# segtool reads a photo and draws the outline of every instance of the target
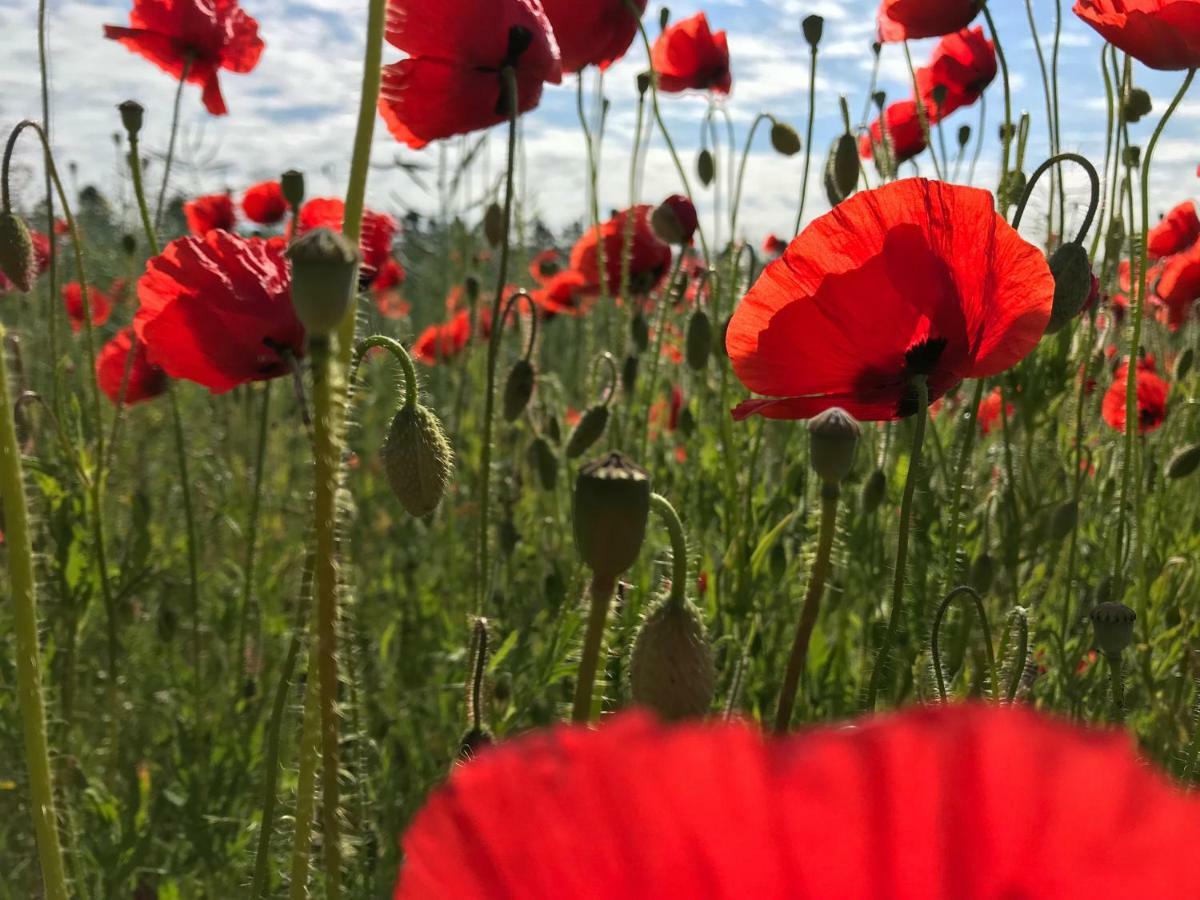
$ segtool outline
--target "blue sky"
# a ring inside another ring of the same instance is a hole
[[[268,47],[258,68],[250,76],[222,75],[230,116],[215,119],[204,114],[197,88],[185,92],[183,158],[197,164],[180,170],[181,186],[192,192],[236,189],[294,166],[307,171],[312,195],[344,191],[360,80],[366,0],[243,0],[243,6],[258,19]],[[837,94],[846,93],[854,117],[862,111],[870,74],[876,0],[677,0],[669,5],[677,20],[703,7],[715,28],[728,30],[734,76],[734,92],[726,104],[740,144],[755,114],[767,111],[803,130],[807,107],[808,50],[800,32],[801,17],[814,12],[827,17],[820,65],[813,169],[807,219],[827,208],[819,181],[821,161],[840,123]],[[126,22],[130,0],[51,0],[53,138],[61,164],[77,162],[80,182],[113,187],[117,163],[111,136],[119,125],[114,105],[129,97],[140,100],[149,110],[143,142],[151,151],[165,148],[174,84],[168,76],[101,36],[102,24]],[[575,111],[574,79],[560,87],[548,87],[540,108],[524,118],[525,182],[529,206],[557,228],[584,214],[584,149]],[[1062,0],[1061,92],[1063,145],[1103,163],[1104,89],[1099,73],[1100,38],[1069,13],[1070,0]],[[0,0],[0,122],[39,115],[35,3],[30,0]],[[785,159],[772,154],[763,128],[749,160],[740,231],[756,240],[768,231],[790,231],[800,187],[802,156]],[[606,208],[627,203],[636,74],[646,63],[637,43],[627,58],[607,73],[604,90],[613,104],[604,148],[601,203]],[[1028,170],[1045,156],[1045,106],[1024,1],[993,3],[1014,78],[1015,108],[1031,111],[1034,136]],[[1177,113],[1156,154],[1155,205],[1160,210],[1198,191],[1200,94],[1198,87]],[[368,202],[392,212],[436,210],[437,199],[391,165],[395,159],[430,166],[425,178],[434,184],[439,150],[414,153],[399,146],[379,127]],[[694,160],[707,101],[702,96],[663,97],[668,124],[690,166]],[[1144,141],[1183,77],[1180,73],[1155,73],[1135,65],[1135,79],[1155,97],[1155,114],[1134,128],[1134,141]],[[653,203],[680,186],[659,139],[651,145],[642,199]],[[994,181],[1002,100],[999,79],[989,90],[988,138],[976,181],[990,187]],[[902,49],[892,45],[884,50],[879,87],[896,99],[909,91]],[[503,133],[495,131],[471,182],[476,194],[498,174],[503,158]],[[1041,35],[1053,33],[1055,0],[1031,0]],[[946,124],[949,141],[961,123],[977,126],[977,109],[960,111]],[[911,50],[918,66],[929,56],[934,41],[915,42]],[[463,141],[450,141],[444,151],[452,164],[462,150]],[[659,4],[651,2],[646,25],[656,33]],[[21,154],[32,172],[37,162],[30,143]],[[1072,182],[1072,196],[1084,199],[1081,183]],[[386,47],[388,62],[401,55]]]

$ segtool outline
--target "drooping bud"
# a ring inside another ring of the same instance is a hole
[[[632,396],[636,387],[639,369],[639,357],[634,354],[628,354],[623,361],[621,376],[622,389],[626,396]]]
[[[531,362],[524,358],[519,358],[510,369],[504,388],[502,409],[505,421],[514,422],[526,408],[532,396],[536,380],[536,373]]]
[[[869,515],[876,511],[882,503],[886,493],[887,483],[886,475],[882,470],[877,468],[868,478],[863,487],[861,494],[861,505],[864,514]]]
[[[131,137],[137,137],[144,123],[144,107],[135,100],[127,100],[118,105],[119,112],[123,127]]]
[[[851,133],[844,133],[837,138],[832,147],[827,165],[828,188],[835,192],[839,202],[855,192],[860,174],[860,163],[857,145]]]
[[[572,431],[568,439],[566,450],[568,458],[577,458],[593,446],[598,439],[603,435],[609,419],[609,410],[607,405],[601,403],[593,406],[586,410]]]
[[[504,241],[504,218],[503,211],[498,203],[493,202],[486,208],[483,224],[484,235],[489,244],[493,247],[499,246]]]
[[[697,174],[702,184],[707,187],[712,183],[716,176],[715,163],[712,153],[707,149],[702,149],[699,154],[697,160]]]
[[[635,347],[639,353],[644,351],[648,348],[649,342],[649,326],[647,320],[640,310],[634,316],[631,322],[631,337]]]
[[[630,684],[633,701],[652,710],[657,716],[668,722],[704,716],[711,708],[715,691],[715,669],[712,650],[698,609],[688,600],[664,598],[656,603],[644,620],[635,639],[630,661]]]
[[[1090,617],[1093,626],[1096,644],[1099,650],[1110,658],[1117,658],[1132,641],[1134,624],[1136,620],[1136,612],[1121,602],[1107,601],[1098,604],[1091,612]]]
[[[584,562],[596,575],[615,578],[634,564],[644,541],[650,505],[651,485],[648,473],[620,453],[614,452],[585,465],[578,471],[574,495],[574,532],[577,549]]]
[[[303,203],[305,195],[305,182],[304,175],[299,171],[292,168],[282,173],[280,181],[281,188],[284,198],[292,209],[298,210]]]
[[[553,490],[557,481],[558,459],[549,442],[543,436],[538,436],[531,443],[527,451],[527,460],[537,474],[539,482],[544,490]]]
[[[651,73],[643,71],[638,73],[636,80],[636,85],[639,97],[643,97],[650,87],[651,83]]]
[[[1123,112],[1126,123],[1135,123],[1152,111],[1153,106],[1151,98],[1148,92],[1140,88],[1134,88],[1125,96],[1123,104]]]
[[[809,420],[807,427],[810,435],[811,463],[813,468],[825,483],[835,485],[840,484],[849,474],[853,466],[858,440],[861,434],[859,423],[848,413],[839,407],[831,407]]]
[[[691,200],[684,196],[676,194],[668,197],[652,212],[651,225],[656,235],[665,243],[683,246],[690,244],[698,225],[698,218],[696,210]]]
[[[1200,467],[1200,442],[1179,449],[1172,456],[1167,466],[1166,475],[1167,479],[1176,480],[1189,476]]]
[[[798,154],[802,148],[802,143],[799,135],[793,127],[786,123],[773,119],[770,134],[770,141],[776,152],[789,157]]]
[[[706,312],[701,308],[697,308],[693,313],[689,321],[686,337],[686,358],[689,366],[698,371],[704,369],[707,364],[710,355],[713,342],[713,331],[711,320]]]
[[[814,52],[817,48],[823,36],[824,17],[813,14],[806,17],[802,20],[802,31],[807,42]]]
[[[1055,287],[1051,315],[1046,330],[1048,334],[1056,333],[1079,314],[1087,302],[1092,286],[1092,270],[1086,249],[1080,244],[1069,242],[1059,247],[1050,257],[1049,266],[1054,279]]]
[[[32,289],[36,276],[37,269],[32,239],[27,227],[22,219],[10,210],[0,213],[0,270],[22,293],[27,293]]]
[[[418,403],[402,407],[394,417],[388,436],[381,450],[381,456],[390,486],[405,510],[415,517],[422,517],[433,512],[441,501],[453,471],[453,455],[439,419],[431,410]]]
[[[322,227],[304,233],[289,245],[286,253],[292,264],[292,301],[298,318],[310,334],[328,334],[338,327],[345,318],[355,295],[355,282],[359,257],[358,248],[342,234]]]

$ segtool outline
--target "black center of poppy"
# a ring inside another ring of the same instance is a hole
[[[1144,408],[1139,411],[1139,419],[1140,423],[1143,428],[1153,425],[1157,420],[1157,416],[1154,410],[1148,408]]]
[[[928,376],[932,375],[940,358],[948,343],[946,339],[930,337],[911,346],[905,353],[905,368],[904,373],[907,380],[914,376],[921,375]]]
[[[509,29],[506,53],[503,65],[515,67],[519,59],[532,43],[533,35],[530,30],[522,26],[514,25]]]

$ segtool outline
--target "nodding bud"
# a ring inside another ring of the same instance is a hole
[[[882,112],[886,101],[886,93],[881,90],[873,92],[872,96],[872,100],[879,111]]]
[[[603,435],[609,419],[609,410],[606,404],[600,403],[587,409],[572,431],[568,439],[566,450],[568,458],[577,458],[593,446],[598,439]]]
[[[596,575],[615,578],[631,567],[636,560],[644,540],[650,506],[651,484],[648,473],[620,453],[614,452],[585,465],[578,471],[574,495],[574,533],[577,549],[584,562]]]
[[[1073,500],[1067,500],[1058,505],[1053,511],[1048,524],[1049,538],[1054,541],[1064,540],[1074,529],[1078,520],[1078,503]]]
[[[359,256],[358,248],[342,234],[323,227],[310,230],[293,241],[288,247],[286,253],[292,264],[292,302],[298,318],[310,334],[323,335],[334,331],[345,318],[354,298]]]
[[[622,366],[621,377],[622,391],[628,396],[632,396],[636,387],[639,371],[639,357],[634,354],[628,354],[624,360]]]
[[[9,209],[0,214],[0,270],[22,293],[27,293],[31,290],[36,279],[36,262],[32,239],[28,229],[23,220]]]
[[[697,174],[702,184],[707,187],[712,183],[716,175],[714,158],[711,152],[707,149],[702,149],[699,154],[697,160]]]
[[[822,38],[823,34],[824,19],[822,16],[813,14],[806,17],[802,20],[802,31],[807,42],[815,52]]]
[[[882,503],[886,493],[887,483],[886,475],[882,470],[877,468],[868,478],[863,487],[861,494],[861,504],[863,513],[868,515],[876,511]]]
[[[1130,169],[1139,169],[1141,164],[1140,147],[1136,145],[1131,145],[1124,148],[1122,154],[1122,159],[1125,166]]]
[[[1092,288],[1092,271],[1086,248],[1074,242],[1061,245],[1050,257],[1049,265],[1055,284],[1051,315],[1045,333],[1056,333],[1079,314],[1086,304]]]
[[[1200,466],[1200,442],[1180,449],[1173,454],[1167,465],[1166,475],[1168,479],[1174,480],[1186,477],[1195,472]]]
[[[126,100],[118,105],[121,121],[125,130],[130,137],[137,137],[144,123],[144,107],[135,100]]]
[[[526,408],[532,396],[536,380],[536,372],[531,362],[524,358],[519,358],[510,369],[505,385],[503,396],[503,415],[506,422],[514,422]]]
[[[857,445],[861,432],[859,424],[849,413],[838,407],[831,407],[809,420],[807,427],[810,435],[811,465],[818,475],[827,485],[838,485],[848,476],[853,466]]]
[[[631,330],[631,337],[635,347],[639,353],[644,351],[648,348],[649,342],[649,328],[648,323],[643,313],[639,310],[632,319],[630,328]]]
[[[527,451],[527,460],[530,466],[536,473],[542,488],[548,491],[553,490],[557,482],[558,459],[547,439],[539,435],[531,443]]]
[[[636,78],[636,86],[639,97],[644,97],[647,91],[650,89],[652,76],[650,72],[643,71],[639,73]]]
[[[661,30],[665,30],[670,20],[670,10],[667,6],[663,6],[660,10],[659,22]]]
[[[972,134],[972,130],[970,125],[964,124],[958,129],[957,136],[958,146],[964,149],[969,142]]]
[[[281,190],[286,201],[293,210],[298,210],[303,203],[306,189],[304,175],[299,171],[292,168],[282,173],[280,180]]]
[[[136,253],[137,247],[137,242],[135,237],[131,234],[124,234],[121,239],[121,244],[123,252],[128,256],[132,256]]]
[[[700,613],[691,601],[665,598],[654,605],[639,628],[630,659],[630,683],[632,698],[635,703],[646,707],[667,722],[703,716],[711,710],[716,682],[713,653]]]
[[[772,125],[770,133],[770,140],[773,147],[777,152],[785,156],[794,156],[802,150],[802,143],[798,132],[789,124],[772,119]]]
[[[498,203],[493,202],[486,208],[483,224],[484,235],[489,244],[493,247],[499,246],[504,241],[504,218],[503,211]]]
[[[414,517],[423,517],[433,512],[441,501],[453,470],[453,455],[439,419],[431,410],[418,403],[402,407],[394,417],[389,433],[381,451],[381,456],[391,488],[405,510]]]
[[[1179,355],[1174,368],[1174,378],[1177,380],[1182,380],[1191,372],[1194,360],[1194,351],[1192,347],[1188,347]]]
[[[690,244],[698,226],[698,214],[690,198],[676,194],[668,197],[653,211],[651,218],[651,226],[657,236],[665,243],[683,246]]]
[[[1122,108],[1125,120],[1130,123],[1135,123],[1152,111],[1152,101],[1150,95],[1144,89],[1134,88],[1125,97]]]
[[[1098,604],[1090,614],[1097,647],[1109,658],[1119,657],[1122,652],[1132,641],[1134,624],[1136,620],[1136,612],[1121,602],[1107,601]]]
[[[968,576],[968,583],[981,595],[987,594],[993,584],[995,573],[995,564],[991,555],[985,549],[973,560]]]
[[[713,328],[710,317],[703,309],[697,308],[693,313],[689,321],[686,336],[686,359],[689,366],[693,369],[698,371],[706,368],[713,344]]]

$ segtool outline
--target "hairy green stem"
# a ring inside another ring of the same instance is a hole
[[[809,86],[809,99],[805,146],[805,157],[798,211],[793,235],[798,235],[801,228],[806,201],[812,152],[816,91],[815,86],[818,58],[818,46],[812,45],[810,53]]]
[[[671,601],[682,602],[686,596],[687,566],[687,550],[686,537],[681,520],[676,510],[668,500],[655,492],[651,497],[651,508],[658,514],[669,533],[672,555],[672,577],[670,595]]]
[[[578,671],[573,703],[572,722],[585,725],[591,718],[596,678],[607,618],[616,580],[613,576],[594,573],[589,585],[590,609]]]
[[[309,900],[308,886],[315,801],[316,771],[321,749],[320,718],[320,692],[318,672],[318,645],[311,641],[310,646],[300,739],[294,823],[294,839],[290,870],[290,900]]]

